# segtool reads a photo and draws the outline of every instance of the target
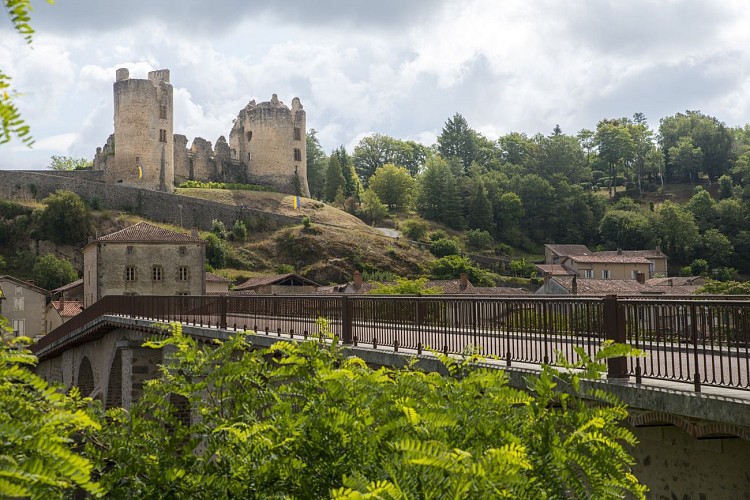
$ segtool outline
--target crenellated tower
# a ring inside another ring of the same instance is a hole
[[[107,164],[105,176],[107,182],[139,187],[146,189],[170,192],[173,190],[174,174],[173,105],[173,88],[170,82],[170,71],[165,69],[148,72],[148,79],[130,79],[128,69],[121,68],[116,71],[116,81],[113,86],[114,92],[114,157],[112,162]]]

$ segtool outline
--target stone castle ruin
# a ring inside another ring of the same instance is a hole
[[[187,136],[173,133],[173,90],[168,69],[149,72],[148,79],[131,79],[126,68],[117,69],[114,86],[114,134],[110,135],[104,147],[97,148],[92,170],[104,172],[105,182],[170,193],[175,185],[189,180],[260,184],[270,186],[280,192],[309,196],[306,172],[306,114],[298,97],[293,98],[291,110],[273,94],[271,101],[257,103],[253,100],[239,112],[229,136],[229,143],[221,135],[213,148],[211,142],[197,136],[189,149]]]

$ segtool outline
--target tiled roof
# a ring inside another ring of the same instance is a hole
[[[607,251],[595,252],[595,255],[617,255],[618,253],[625,256],[637,257],[650,258],[648,259],[660,258],[667,259],[667,257],[664,253],[659,250],[654,249],[652,250],[633,250]]]
[[[599,252],[591,255],[572,255],[567,258],[575,262],[584,263],[612,263],[635,264],[650,264],[649,260],[643,257],[620,255],[616,253],[613,255],[601,255]]]
[[[57,294],[63,292],[68,291],[79,286],[83,286],[83,279],[81,278],[65,285],[52,290],[50,291],[54,294]]]
[[[491,296],[522,296],[529,295],[532,293],[530,291],[522,288],[500,287],[475,287],[475,291],[478,295]]]
[[[318,283],[293,273],[288,273],[284,274],[267,276],[263,276],[249,279],[236,287],[235,290],[240,291],[254,288],[266,285],[279,285],[286,280],[290,279],[304,283],[299,286],[312,286],[316,287],[320,286]]]
[[[362,282],[358,287],[352,281],[347,283],[333,288],[333,293],[356,294],[367,294],[374,288],[378,285],[378,283],[370,282]]]
[[[205,279],[207,282],[228,283],[232,281],[228,279],[210,272],[206,272],[205,275]]]
[[[581,255],[591,254],[591,252],[585,245],[571,244],[545,244],[545,247],[550,249],[554,253],[560,256]]]
[[[693,276],[691,277],[673,277],[653,278],[646,281],[647,284],[654,286],[670,287],[679,286],[698,286],[703,285],[705,281],[703,277],[699,276]]]
[[[100,237],[95,241],[102,242],[141,243],[206,243],[200,238],[184,233],[172,231],[155,226],[145,222],[144,221],[116,232]]]
[[[71,317],[75,316],[81,312],[83,308],[83,301],[77,301],[67,300],[65,301],[51,301],[52,306],[57,310],[61,317]]]
[[[49,291],[46,290],[35,285],[19,279],[9,275],[0,275],[0,281],[8,281],[45,295],[49,295]]]
[[[438,287],[442,288],[442,294],[475,294],[476,290],[472,283],[468,282],[465,287],[462,287],[460,279],[455,280],[433,280],[425,283],[425,288],[433,288]]]
[[[553,276],[560,276],[571,275],[575,274],[574,272],[569,270],[563,266],[558,264],[537,264],[536,267],[543,273],[549,273]]]
[[[699,286],[676,286],[670,287],[649,285],[648,283],[640,283],[636,280],[594,279],[576,279],[576,295],[587,295],[600,296],[613,294],[620,295],[692,295]],[[573,281],[572,277],[554,277],[550,279],[555,281],[572,293],[573,287],[572,285]]]

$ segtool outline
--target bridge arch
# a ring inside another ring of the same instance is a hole
[[[76,384],[79,388],[82,396],[87,397],[92,396],[96,387],[93,369],[90,361],[88,357],[84,355],[79,365]]]
[[[122,365],[122,351],[117,349],[114,356],[109,373],[105,403],[105,408],[109,408],[122,407],[122,388],[123,384]]]

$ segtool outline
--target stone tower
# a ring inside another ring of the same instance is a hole
[[[113,86],[114,90],[114,157],[112,162],[107,164],[105,178],[108,183],[119,183],[146,189],[170,192],[173,190],[174,170],[173,109],[173,88],[170,82],[170,71],[165,69],[148,72],[148,79],[130,79],[128,69],[121,68],[116,71],[116,81]]]
[[[253,100],[241,110],[230,134],[229,143],[231,158],[247,166],[250,178],[252,182],[276,186],[280,191],[309,196],[309,191],[306,173],[306,115],[299,98],[293,98],[291,110],[273,94],[271,101],[257,103]]]

